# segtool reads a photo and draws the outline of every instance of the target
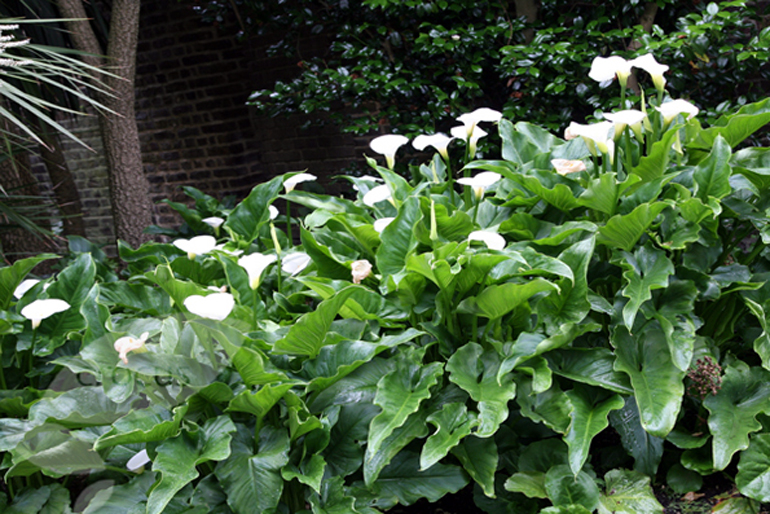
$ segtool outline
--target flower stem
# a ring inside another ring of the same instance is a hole
[[[290,245],[290,246],[294,246],[292,231],[291,222],[291,214],[290,210],[291,202],[287,198],[286,203],[286,221],[287,235]]]

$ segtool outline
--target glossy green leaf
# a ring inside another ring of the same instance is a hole
[[[549,352],[546,357],[553,372],[574,381],[600,387],[616,393],[629,394],[633,392],[627,375],[614,370],[615,355],[608,349],[604,348],[563,348],[556,351]]]
[[[658,502],[650,486],[650,478],[635,471],[619,470],[612,470],[604,475],[606,492],[599,497],[598,514],[662,514],[664,510],[662,505]]]
[[[478,296],[466,298],[457,307],[457,312],[477,315],[492,319],[497,319],[510,312],[536,294],[548,291],[558,292],[560,288],[551,282],[541,278],[536,278],[523,284],[510,282],[499,285],[491,285],[486,287]]]
[[[696,187],[696,196],[704,202],[710,197],[720,199],[728,195],[732,189],[729,182],[731,171],[729,164],[731,153],[730,146],[723,137],[717,135],[710,153],[707,157],[694,168],[693,177]]]
[[[548,494],[545,488],[545,472],[537,471],[520,471],[508,478],[504,486],[506,490],[523,494],[530,498],[547,498]]]
[[[245,390],[234,397],[230,402],[228,406],[229,411],[252,413],[260,421],[269,411],[293,386],[293,382],[287,383],[277,383],[265,384],[255,391]]]
[[[389,275],[397,286],[401,280],[409,257],[417,246],[418,242],[413,232],[415,226],[422,216],[418,199],[410,196],[402,205],[396,217],[383,231],[380,235],[382,242],[376,254],[376,261],[377,267],[382,274],[384,281]]]
[[[577,323],[583,320],[590,310],[590,303],[587,297],[588,290],[587,281],[587,271],[593,255],[596,241],[594,237],[590,237],[574,244],[562,252],[558,258],[570,267],[573,271],[574,281],[567,279],[562,279],[557,283],[560,289],[559,294],[552,294],[544,298],[538,303],[537,310],[539,315],[543,317],[550,333],[557,333],[564,324]]]
[[[324,453],[327,464],[333,475],[344,477],[350,475],[362,466],[364,451],[360,442],[367,439],[369,425],[373,417],[379,412],[379,408],[370,403],[341,405],[337,422],[331,429],[329,443]]]
[[[639,408],[641,422],[646,431],[655,436],[664,437],[672,430],[679,412],[684,391],[682,380],[685,373],[676,367],[672,361],[667,342],[657,322],[650,322],[633,337],[625,327],[617,327],[611,336],[611,343],[615,347],[617,359],[614,369],[624,372],[630,377],[636,401]]]
[[[473,436],[465,438],[460,444],[452,449],[452,453],[460,462],[464,469],[481,488],[486,496],[490,498],[495,498],[495,475],[498,464],[498,449],[496,444],[494,438],[480,438]]]
[[[600,492],[595,482],[588,474],[581,471],[575,476],[568,465],[558,465],[551,468],[546,472],[544,485],[549,498],[555,506],[581,505],[591,512],[595,510],[599,503]]]
[[[592,512],[588,510],[584,507],[585,506],[572,504],[573,505],[563,505],[547,507],[541,510],[539,514],[589,514]]]
[[[99,454],[93,451],[90,443],[85,440],[77,431],[71,432],[53,421],[32,429],[24,435],[24,440],[11,451],[10,460],[13,464],[6,472],[6,478],[17,476],[29,476],[40,470],[45,475],[57,478],[67,475],[104,469],[104,462]]]
[[[98,451],[102,449],[122,444],[140,443],[154,441],[160,441],[178,436],[182,420],[188,409],[188,405],[182,405],[173,409],[173,413],[158,405],[151,405],[147,408],[133,411],[113,423],[112,428],[101,436],[94,445],[94,449]]]
[[[211,460],[220,461],[228,458],[231,453],[230,443],[232,437],[231,433],[237,429],[228,416],[220,416],[215,418],[210,418],[195,432],[182,434],[172,439],[167,440],[157,447],[157,455],[153,463],[153,470],[159,472],[161,476],[150,493],[147,504],[147,514],[161,514],[177,492],[200,475],[195,466]]]
[[[336,256],[332,252],[328,247],[316,240],[312,233],[301,227],[300,230],[300,237],[303,249],[311,258],[320,276],[332,279],[351,280],[351,269],[343,264],[344,259]]]
[[[490,437],[496,432],[498,427],[508,416],[508,410],[507,403],[516,396],[516,385],[510,377],[503,376],[498,381],[498,373],[502,362],[497,352],[490,350],[484,351],[480,344],[474,343],[469,343],[456,351],[447,362],[446,368],[449,373],[449,380],[468,393],[477,404],[479,425],[476,433],[477,437]]]
[[[147,493],[153,482],[155,473],[146,472],[133,478],[125,484],[115,485],[99,490],[90,501],[82,514],[144,514],[147,497]]]
[[[260,431],[256,454],[253,447],[253,441],[245,427],[240,428],[232,442],[232,452],[227,459],[218,464],[214,473],[227,494],[227,502],[235,514],[247,514],[255,512],[267,512],[278,505],[283,489],[284,482],[280,471],[289,461],[290,442],[286,430],[266,426]]]
[[[441,464],[437,464],[426,470],[420,472],[418,455],[408,452],[402,452],[395,457],[389,466],[383,469],[376,482],[379,496],[385,498],[394,497],[401,505],[410,505],[421,498],[425,498],[430,502],[434,502],[448,494],[457,492],[467,484],[468,480],[460,467]]]
[[[240,239],[250,242],[256,239],[259,234],[261,228],[269,219],[268,207],[280,192],[283,186],[284,176],[278,176],[253,188],[249,195],[232,210],[222,228]]]
[[[616,394],[608,395],[600,390],[582,386],[578,386],[565,393],[573,406],[570,414],[571,422],[569,429],[565,437],[565,441],[569,448],[569,462],[572,472],[577,476],[588,458],[592,439],[609,425],[608,416],[610,412],[622,408],[624,404],[622,397]]]
[[[43,261],[60,257],[54,254],[41,254],[36,256],[18,260],[10,266],[0,267],[0,310],[7,310],[11,301],[14,300],[13,293],[18,286],[32,270],[38,264]]]
[[[357,287],[350,287],[340,291],[334,296],[320,303],[314,311],[304,314],[292,325],[285,337],[276,342],[273,348],[275,352],[296,355],[304,355],[315,358],[319,353],[321,348],[326,344],[327,336],[333,322],[340,310],[347,300],[355,291]]]
[[[401,352],[396,370],[384,376],[378,383],[374,403],[382,408],[381,412],[371,421],[369,431],[365,460],[370,462],[378,452],[382,444],[391,433],[406,422],[409,415],[417,411],[424,400],[430,397],[430,388],[437,383],[439,377],[443,371],[443,365],[437,362],[425,365],[421,364],[422,356],[424,351],[414,350]],[[371,477],[367,482],[371,483]]]
[[[621,443],[626,452],[634,458],[634,470],[649,476],[655,476],[663,454],[663,447],[664,439],[649,434],[641,424],[639,410],[632,395],[625,399],[624,406],[620,409],[610,413],[609,418],[613,427],[621,438]]]
[[[699,131],[695,139],[687,143],[688,147],[710,150],[718,137],[724,138],[730,147],[735,147],[760,128],[770,122],[770,98],[743,106],[737,112],[720,117],[711,128]]]
[[[736,361],[731,365],[726,367],[721,387],[716,395],[709,395],[703,402],[709,413],[708,425],[713,438],[713,464],[715,469],[721,470],[728,466],[734,454],[749,447],[749,434],[759,430],[763,427],[756,417],[760,413],[770,414],[770,372],[762,368],[747,366],[744,362]]]
[[[746,451],[742,452],[738,466],[738,473],[736,477],[736,483],[741,493],[749,497],[762,502],[770,502],[770,434],[765,433],[754,435],[751,439],[750,445]]]
[[[458,445],[462,439],[469,435],[474,427],[478,425],[477,414],[468,411],[464,403],[451,403],[444,405],[442,410],[428,416],[427,421],[437,429],[426,441],[420,455],[420,470],[429,468],[447,455],[451,449]]]
[[[672,151],[672,145],[681,126],[682,125],[673,125],[662,135],[661,139],[653,143],[651,151],[646,155],[642,156],[637,166],[632,169],[633,174],[640,177],[644,183],[650,183],[663,177],[668,170],[668,166]]]
[[[30,421],[36,425],[40,425],[49,420],[53,421],[68,428],[76,428],[103,425],[108,425],[128,413],[132,409],[129,403],[116,404],[107,397],[101,387],[79,387],[56,396],[47,397],[42,399],[30,408],[29,417]]]
[[[663,202],[657,202],[653,203],[645,203],[638,206],[631,212],[624,215],[618,214],[609,219],[605,226],[598,229],[597,243],[627,251],[631,251],[636,244],[658,215],[668,205]]]
[[[626,328],[631,331],[638,311],[643,303],[652,298],[652,290],[664,288],[668,285],[669,278],[674,272],[674,266],[663,251],[653,247],[646,245],[638,248],[634,255],[624,251],[618,261],[624,269],[623,275],[626,284],[622,291],[623,296],[630,299],[623,308],[623,318]]]
[[[36,488],[28,488],[17,494],[12,504],[6,507],[0,502],[3,514],[72,514],[70,506],[71,501],[69,491],[59,484],[52,484],[43,486]]]

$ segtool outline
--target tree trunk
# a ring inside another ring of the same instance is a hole
[[[63,152],[59,138],[39,123],[39,128],[37,132],[46,145],[40,145],[40,153],[46,167],[53,189],[58,207],[63,216],[63,234],[86,237],[85,226],[82,213],[82,207],[79,193]]]
[[[0,234],[0,255],[7,264],[20,259],[47,252],[56,251],[56,246],[50,238],[42,234],[36,234],[24,228],[15,226],[15,221],[0,214]],[[29,152],[21,151],[0,160],[0,184],[11,199],[19,196],[40,197],[36,181],[31,173],[29,162]],[[31,198],[17,201],[9,202],[9,197],[0,194],[0,202],[6,203],[8,207],[18,211],[22,214],[30,214],[26,209],[30,207],[41,211],[45,211],[45,205],[42,199]],[[33,221],[44,230],[50,230],[47,219],[34,219]]]
[[[651,33],[651,32],[658,6],[656,2],[647,2],[643,13],[640,18],[639,23],[647,33]],[[637,95],[641,93],[635,73],[632,73],[629,77],[627,84],[627,87]],[[641,47],[641,41],[635,40],[628,45],[629,50],[635,51]]]
[[[112,91],[112,96],[102,95],[98,100],[113,112],[101,112],[99,116],[100,128],[106,154],[113,216],[116,238],[125,240],[134,248],[151,238],[142,231],[152,223],[152,205],[149,198],[149,185],[143,170],[140,145],[134,110],[134,90],[135,64],[139,22],[139,0],[115,0],[112,5],[106,63],[100,56],[103,52],[89,23],[81,0],[56,0],[63,18],[80,20],[66,22],[76,48],[95,55],[85,58],[89,64],[108,67],[117,77],[104,80]]]
[[[525,16],[528,23],[534,23],[537,19],[538,6],[537,5],[537,0],[514,0],[516,12],[516,16]],[[524,30],[524,35],[526,43],[528,44],[532,42],[534,38],[534,31],[531,27]]]

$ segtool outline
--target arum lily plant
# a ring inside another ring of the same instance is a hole
[[[72,257],[46,291],[38,285],[16,298],[13,293],[44,255],[0,269],[0,347],[4,364],[0,398],[0,445],[8,488],[0,491],[0,504],[21,511],[29,500],[52,511],[71,500],[63,476],[78,472],[78,486],[110,480],[113,486],[86,500],[85,511],[280,513],[377,513],[467,490],[486,513],[663,513],[650,484],[664,484],[681,494],[700,489],[705,476],[717,474],[735,485],[723,512],[757,512],[770,498],[770,349],[769,222],[770,186],[767,148],[739,148],[742,140],[770,121],[770,100],[748,105],[707,127],[694,111],[680,110],[666,123],[665,104],[652,95],[632,106],[643,114],[639,134],[624,129],[639,123],[639,113],[607,112],[602,122],[571,126],[564,139],[526,121],[496,120],[502,151],[492,158],[459,162],[468,199],[457,198],[440,154],[405,177],[369,158],[372,173],[381,179],[346,177],[357,188],[344,197],[284,189],[292,174],[257,185],[243,201],[222,213],[222,248],[245,250],[245,257],[214,250],[188,260],[173,244],[148,243],[137,249],[118,247],[128,281],[107,275],[95,250]],[[282,197],[307,207],[296,240],[271,223],[268,206]],[[24,319],[48,298],[66,298],[70,307],[33,329]],[[596,439],[619,441],[613,452],[596,452]],[[456,145],[471,145],[465,125]],[[144,354],[127,350],[153,340]]]

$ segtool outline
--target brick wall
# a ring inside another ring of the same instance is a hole
[[[301,115],[273,119],[255,114],[245,103],[254,90],[272,87],[276,80],[285,80],[300,72],[294,61],[267,56],[265,51],[278,37],[264,36],[240,43],[235,37],[239,29],[235,20],[226,20],[218,26],[203,23],[191,7],[173,0],[159,0],[142,4],[137,60],[136,112],[146,175],[150,184],[150,196],[155,203],[163,199],[187,202],[180,186],[188,185],[220,198],[231,193],[241,199],[258,183],[284,172],[305,170],[316,175],[329,192],[336,192],[337,187],[330,183],[332,176],[351,166],[362,166],[366,141],[341,134],[330,126],[301,129],[307,118]],[[79,117],[67,124],[97,151],[91,152],[73,143],[66,143],[67,158],[79,188],[84,207],[89,238],[102,244],[113,240],[105,167],[95,119]],[[181,221],[175,213],[162,204],[156,205],[155,222],[162,226],[177,226]],[[300,42],[304,56],[323,49],[323,42],[309,38]],[[45,174],[38,165],[37,174],[42,180]]]

